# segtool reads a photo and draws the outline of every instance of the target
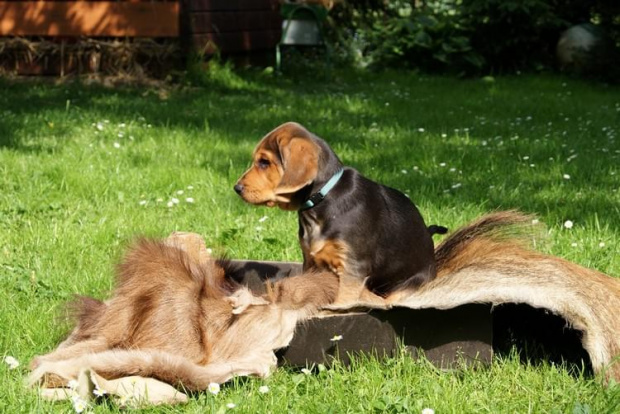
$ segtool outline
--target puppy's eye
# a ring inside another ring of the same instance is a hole
[[[269,167],[270,165],[270,161],[266,159],[262,158],[258,160],[257,163],[258,168],[263,169],[265,169]]]

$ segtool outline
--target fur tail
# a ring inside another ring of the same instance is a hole
[[[85,354],[80,357],[62,361],[44,362],[31,373],[28,381],[30,385],[40,384],[46,387],[66,386],[68,381],[77,378],[79,372],[86,367],[90,368],[106,379],[112,379],[135,375],[154,378],[177,387],[193,391],[205,390],[210,383],[223,383],[235,376],[257,375],[262,377],[267,376],[276,364],[275,355],[271,352],[259,356],[253,355],[252,359],[239,359],[200,365],[196,364],[184,357],[157,350],[124,350],[116,349],[93,354]]]
[[[523,233],[518,230],[532,221],[532,216],[513,210],[493,213],[484,216],[475,221],[460,228],[451,234],[436,247],[435,252],[435,256],[438,274],[440,274],[448,268],[452,268],[455,260],[461,256],[462,252],[468,248],[472,242],[477,242],[483,239],[494,241],[500,241],[516,244],[523,239]]]

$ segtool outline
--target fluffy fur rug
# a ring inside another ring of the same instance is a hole
[[[316,315],[333,301],[338,289],[338,280],[330,273],[306,274],[267,282],[257,291],[248,290],[245,282],[228,278],[226,264],[208,257],[202,237],[189,233],[177,233],[162,242],[142,242],[133,247],[120,267],[118,286],[113,297],[106,303],[83,299],[76,329],[54,352],[34,359],[29,384],[40,387],[45,398],[93,397],[92,389],[120,396],[123,403],[175,403],[187,400],[184,390],[204,390],[212,383],[224,382],[236,375],[267,375],[275,366],[274,350],[285,346],[290,342],[297,324]],[[620,382],[620,280],[555,257],[544,255],[523,247],[510,229],[531,223],[531,217],[514,212],[501,212],[485,216],[449,235],[436,249],[438,277],[420,288],[398,291],[388,297],[381,308],[399,307],[448,309],[471,303],[507,304],[517,303],[545,309],[565,319],[573,328],[582,332],[582,345],[589,355],[595,374]],[[363,308],[377,308],[377,304],[355,303],[345,307],[331,308],[328,312],[346,312]]]

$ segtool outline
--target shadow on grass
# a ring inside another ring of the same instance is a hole
[[[105,119],[119,123],[138,118],[158,129],[180,132],[196,142],[197,151],[209,151],[218,164],[209,167],[227,172],[231,165],[244,166],[250,161],[249,151],[235,151],[200,140],[202,131],[207,130],[231,143],[252,146],[266,133],[282,122],[296,120],[329,141],[346,164],[353,166],[369,177],[406,192],[416,201],[456,205],[485,203],[489,209],[517,208],[541,214],[551,212],[555,219],[589,216],[598,212],[603,225],[620,227],[620,212],[616,197],[610,197],[617,188],[617,176],[585,173],[571,181],[572,186],[564,197],[558,184],[553,196],[541,191],[562,178],[546,160],[565,163],[572,150],[580,156],[569,165],[580,174],[594,167],[611,168],[618,144],[582,131],[584,115],[603,105],[612,105],[619,97],[603,87],[573,83],[574,94],[584,98],[575,101],[567,94],[564,79],[534,77],[521,79],[513,78],[491,85],[477,81],[422,77],[403,72],[381,74],[336,72],[329,83],[308,74],[294,77],[274,77],[248,72],[227,82],[217,82],[201,87],[181,86],[177,89],[122,87],[114,89],[71,82],[60,84],[0,81],[4,94],[0,99],[0,147],[26,152],[49,151],[38,137],[47,134],[60,138],[74,127],[88,125]],[[594,150],[596,145],[608,148],[610,165]],[[527,172],[526,155],[536,162],[539,173]],[[149,159],[136,155],[136,165],[148,164]],[[569,133],[559,138],[552,134],[563,129]],[[447,174],[453,167],[459,174]],[[521,136],[516,142],[509,139],[513,136]],[[153,139],[165,139],[165,133]],[[422,173],[413,173],[416,165]]]

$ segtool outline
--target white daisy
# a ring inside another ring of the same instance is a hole
[[[207,389],[211,394],[216,395],[220,392],[220,385],[217,383],[210,383],[207,388]]]

